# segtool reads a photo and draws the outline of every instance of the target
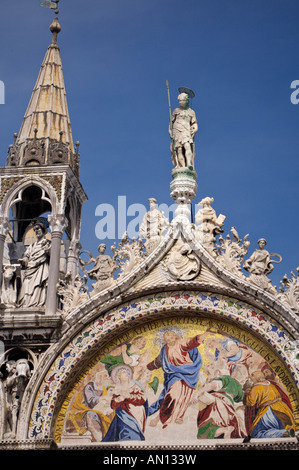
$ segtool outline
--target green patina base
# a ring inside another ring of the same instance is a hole
[[[190,168],[186,167],[181,167],[183,168],[177,168],[172,170],[172,175],[173,179],[185,179],[196,180],[197,178],[197,174],[195,170],[191,167]]]

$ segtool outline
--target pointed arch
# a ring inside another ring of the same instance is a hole
[[[47,181],[35,175],[28,175],[27,177],[18,179],[17,183],[14,181],[18,178],[12,178],[12,183],[10,187],[7,191],[3,199],[1,206],[1,216],[8,218],[11,207],[18,202],[22,201],[22,195],[24,190],[31,186],[37,186],[41,191],[41,199],[47,202],[51,205],[51,211],[55,213],[57,208],[58,200],[56,192],[52,185]]]

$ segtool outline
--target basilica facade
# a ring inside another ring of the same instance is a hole
[[[189,105],[194,92],[186,88],[179,89],[178,106],[171,114],[169,130],[173,168],[170,178],[170,195],[176,205],[175,214],[171,222],[159,209],[155,195],[149,195],[149,209],[140,226],[139,239],[130,239],[126,233],[120,243],[112,247],[113,257],[105,253],[106,246],[102,243],[95,258],[90,252],[88,261],[83,260],[80,241],[81,211],[87,196],[80,182],[79,142],[73,142],[59,47],[57,41],[61,27],[56,17],[50,27],[52,41],[48,48],[20,129],[8,151],[6,165],[0,168],[0,231],[1,315],[0,338],[3,347],[0,388],[0,448],[5,449],[257,449],[298,449],[299,415],[299,359],[298,354],[299,272],[293,272],[282,280],[279,290],[271,283],[271,273],[281,258],[268,252],[266,239],[260,239],[255,247],[247,236],[241,238],[234,227],[224,236],[225,215],[215,213],[212,196],[200,197],[193,222],[189,204],[197,198],[197,175],[194,169],[194,142],[198,128],[196,113]]]

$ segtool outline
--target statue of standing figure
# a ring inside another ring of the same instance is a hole
[[[195,96],[191,90],[186,89],[190,93],[183,92],[179,94],[178,99],[180,106],[173,111],[170,121],[169,128],[169,133],[172,140],[171,149],[172,157],[172,161],[176,169],[178,168],[185,167],[189,168],[190,170],[194,170],[195,149],[194,142],[194,137],[198,129],[198,125],[195,112],[189,106],[189,96]]]
[[[145,244],[146,251],[148,255],[150,253],[158,246],[166,232],[169,226],[169,221],[166,217],[163,212],[159,211],[157,207],[157,200],[154,198],[148,198],[150,209],[144,216],[139,229],[139,236],[146,240]]]
[[[197,224],[196,231],[196,236],[203,246],[208,252],[214,256],[216,256],[216,247],[215,249],[216,236],[225,231],[222,229],[226,216],[219,214],[217,218],[216,211],[210,206],[214,201],[214,197],[204,197],[199,203],[199,208],[195,216],[195,220]]]
[[[7,361],[6,364],[7,377],[3,382],[3,386],[5,394],[5,410],[4,417],[5,421],[4,424],[5,428],[4,437],[9,438],[15,438],[17,430],[18,417],[24,392],[31,376],[31,372],[29,364],[27,360],[22,358],[16,361],[12,360]]]
[[[39,221],[34,222],[33,229],[36,236],[36,241],[28,247],[24,254],[23,258],[19,261],[24,272],[21,289],[19,297],[19,307],[37,307],[44,306],[46,299],[46,292],[49,273],[49,265],[51,242],[46,237],[47,229],[44,223],[38,220]]]

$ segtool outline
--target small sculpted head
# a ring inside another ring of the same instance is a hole
[[[258,240],[258,244],[260,249],[264,249],[267,243],[265,239],[263,238],[262,238]]]
[[[187,93],[182,93],[178,96],[178,100],[181,108],[186,109],[189,107],[189,97]]]

